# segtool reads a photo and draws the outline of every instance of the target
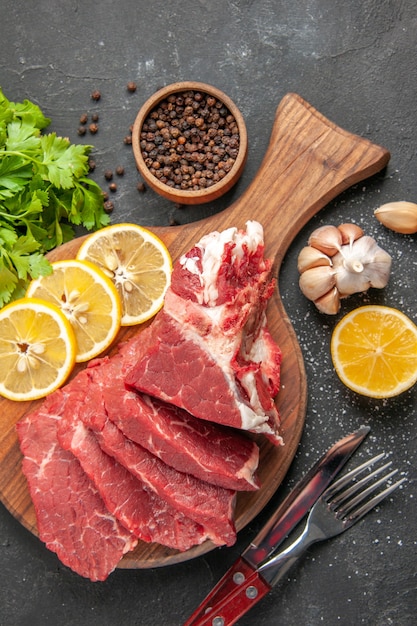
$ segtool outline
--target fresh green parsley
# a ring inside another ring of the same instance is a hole
[[[8,100],[0,89],[0,308],[8,302],[24,295],[28,282],[32,279],[51,272],[51,267],[45,255],[48,251],[74,238],[74,225],[80,225],[89,230],[97,230],[110,222],[104,210],[103,196],[100,187],[88,177],[88,156],[93,146],[71,144],[69,140],[52,133],[46,134],[42,132],[51,123],[38,106],[27,100],[22,103],[15,103]]]

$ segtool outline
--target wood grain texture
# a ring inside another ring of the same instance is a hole
[[[222,230],[231,226],[244,227],[247,220],[255,219],[263,224],[265,232],[266,255],[274,260],[274,272],[277,277],[283,257],[293,239],[310,218],[341,192],[350,186],[376,173],[386,166],[391,156],[386,149],[344,130],[332,123],[296,94],[287,94],[277,108],[269,146],[257,175],[243,195],[227,209],[209,218],[182,226],[149,228],[167,244],[174,261],[204,235],[214,230]],[[257,438],[261,451],[259,472],[262,488],[257,492],[238,494],[236,513],[236,526],[239,531],[258,514],[270,499],[282,481],[294,457],[304,426],[307,398],[307,383],[301,350],[280,298],[279,282],[268,308],[269,328],[283,351],[282,386],[276,400],[282,419],[282,432],[285,442],[285,447],[277,448],[262,438]],[[21,468],[21,456],[15,429],[16,422],[24,415],[38,406],[40,402],[16,403],[0,398],[0,499],[15,518],[33,533],[37,534],[35,513]],[[120,565],[125,568],[142,568],[162,566],[186,560],[210,551],[215,548],[209,541],[182,554],[158,545],[140,542],[136,550],[125,556]],[[64,245],[50,254],[51,261],[76,256],[82,238]],[[129,327],[121,330],[112,350],[116,349],[118,341],[128,338],[142,329]],[[74,371],[74,375],[84,366],[78,365]]]

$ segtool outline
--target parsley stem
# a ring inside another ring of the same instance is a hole
[[[23,220],[26,216],[33,215],[33,210],[28,209],[30,210],[25,210],[25,211],[16,215],[11,213],[0,210],[0,218],[2,218],[7,222],[14,223],[12,222],[19,221],[23,221]]]
[[[28,153],[18,151],[8,150],[2,149],[4,150],[0,150],[0,157],[1,159],[2,155],[9,156],[17,156],[21,157],[27,161],[28,162],[37,163],[35,164],[42,165],[48,162],[42,161],[30,156]]]

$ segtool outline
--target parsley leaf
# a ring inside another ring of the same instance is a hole
[[[30,164],[25,163],[19,156],[12,156],[1,158],[1,152],[0,154],[0,199],[12,197],[24,187],[33,174]]]
[[[17,119],[16,121],[9,123],[7,127],[7,139],[5,143],[8,150],[13,151],[26,151],[35,153],[39,149],[40,141],[41,141],[39,136],[40,132],[34,125]]]
[[[68,189],[73,187],[75,180],[88,172],[88,154],[86,150],[89,146],[76,145],[72,144],[68,140],[61,137],[57,137],[55,133],[42,136],[41,141],[42,156],[43,156],[42,162],[38,165],[38,172],[44,180],[49,180],[52,184],[58,188]]]
[[[7,123],[15,119],[25,120],[32,124],[36,128],[40,130],[44,129],[49,125],[51,120],[49,118],[45,117],[39,106],[25,99],[23,103],[16,103],[9,101],[0,88],[0,124],[3,120]]]
[[[3,307],[10,299],[9,294],[14,292],[17,286],[18,280],[16,273],[8,268],[0,256],[0,307]]]

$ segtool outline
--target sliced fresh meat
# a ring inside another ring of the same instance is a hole
[[[83,405],[81,417],[84,424],[92,428],[102,450],[113,458],[130,472],[150,490],[154,492],[173,507],[202,526],[211,540],[218,545],[229,545],[235,542],[235,530],[233,519],[235,500],[235,491],[218,487],[176,470],[141,446],[128,439],[116,425],[110,421],[104,411],[96,410],[102,403],[96,385],[89,394],[87,403]]]
[[[236,539],[232,521],[234,489],[255,489],[259,486],[255,476],[259,452],[257,444],[235,429],[264,433],[276,444],[282,443],[274,397],[279,390],[281,354],[267,327],[265,311],[275,283],[271,276],[271,263],[263,258],[263,235],[261,225],[248,221],[246,232],[231,229],[206,236],[176,264],[164,307],[150,327],[121,346],[114,356],[95,360],[60,391],[49,397],[38,410],[25,417],[17,426],[24,459],[23,467],[35,506],[41,539],[73,570],[94,580],[104,580],[126,552],[136,545],[138,537],[184,550],[208,538],[231,545]],[[217,509],[197,486],[196,479],[221,486],[225,498]],[[169,492],[167,477],[174,468],[185,476],[186,484]],[[83,414],[96,391],[100,397],[94,420],[90,424]],[[191,508],[207,519],[201,523],[184,512],[187,489],[193,497]],[[144,454],[142,447],[159,459],[153,460],[153,473],[138,461],[138,451]],[[218,523],[208,522],[208,507]],[[183,502],[173,506],[173,497],[183,497]]]
[[[59,441],[63,448],[70,451],[79,461],[82,468],[94,484],[110,512],[128,529],[145,542],[157,542],[163,545],[183,551],[206,540],[208,536],[203,527],[175,509],[167,502],[150,490],[121,464],[102,450],[93,431],[86,427],[79,416],[85,404],[85,397],[77,401],[77,388],[72,387],[62,392],[65,398],[65,407],[61,412],[57,432]],[[87,395],[88,387],[83,383],[82,388]]]
[[[104,391],[105,406],[108,416],[129,439],[141,445],[166,463],[180,472],[187,473],[207,482],[229,489],[252,490],[259,486],[255,474],[259,458],[259,450],[257,445],[247,437],[231,430],[196,418],[176,407],[147,396],[131,392],[116,396],[111,389]]]
[[[202,238],[199,243],[175,264],[170,287],[167,292],[163,309],[158,313],[152,325],[142,333],[136,365],[126,375],[126,386],[184,409],[198,418],[267,435],[277,446],[283,442],[279,434],[280,421],[274,398],[279,389],[281,352],[268,331],[266,319],[266,307],[276,285],[271,276],[271,262],[264,259],[263,230],[258,222],[248,222],[246,232],[232,228],[220,233],[214,232]]]
[[[110,359],[98,359],[91,363],[86,372],[94,387],[102,390],[107,415],[127,437],[138,443],[169,465],[181,472],[186,473],[218,486],[233,490],[254,490],[260,487],[256,474],[259,461],[259,447],[246,434],[214,423],[198,419],[181,409],[136,392],[126,391],[124,383],[124,373],[128,367],[132,363],[141,344],[135,338],[123,347],[119,355]],[[99,429],[102,414],[98,410],[95,419],[94,412],[90,412],[90,427],[97,420]],[[71,384],[84,384],[78,376]],[[97,407],[103,402],[97,397],[96,402]],[[90,394],[96,393],[90,388]]]
[[[130,532],[109,512],[98,492],[73,455],[62,449],[57,440],[56,425],[59,418],[61,397],[54,394],[45,400],[40,409],[23,418],[16,426],[24,458],[22,468],[27,479],[32,500],[35,507],[39,537],[51,551],[55,552],[64,564],[80,575],[95,581],[104,581],[115,568],[124,554],[133,549],[137,543],[137,538]]]

